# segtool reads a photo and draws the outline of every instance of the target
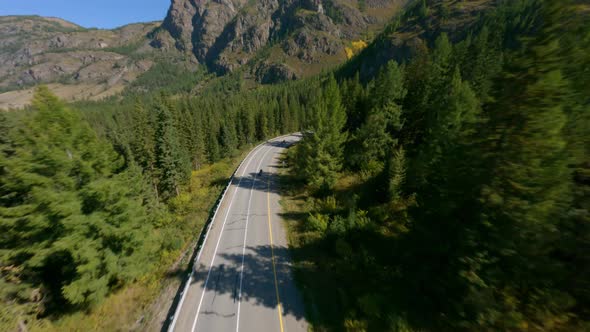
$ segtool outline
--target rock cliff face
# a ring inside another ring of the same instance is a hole
[[[193,56],[201,63],[220,74],[230,72],[248,63],[252,64],[251,70],[260,81],[274,82],[276,78],[284,77],[291,78],[313,74],[330,64],[338,64],[346,59],[344,48],[352,41],[361,39],[363,34],[380,28],[405,4],[407,0],[248,0],[173,0],[162,27],[174,38],[176,48]],[[257,56],[264,49],[265,55]]]
[[[17,108],[28,102],[29,88],[38,84],[52,84],[52,88],[62,97],[69,99],[78,98],[98,98],[118,93],[130,82],[149,69],[153,64],[150,54],[154,52],[147,35],[159,26],[160,22],[134,24],[111,30],[86,29],[61,19],[32,16],[0,16],[0,108]]]
[[[149,70],[157,59],[175,59],[193,64],[197,62],[220,74],[226,74],[244,66],[246,76],[262,83],[272,83],[308,76],[344,62],[347,57],[345,50],[354,41],[364,39],[385,25],[408,0],[171,0],[171,5],[163,22],[131,24],[114,30],[86,29],[61,19],[32,16],[0,16],[0,108],[19,108],[30,100],[32,86],[46,83],[61,97],[67,99],[96,99],[119,93],[140,75]]]

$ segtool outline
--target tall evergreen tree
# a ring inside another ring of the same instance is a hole
[[[142,202],[141,194],[133,191],[134,183],[143,181],[127,172],[118,173],[123,162],[109,145],[98,139],[89,126],[63,104],[44,87],[39,87],[32,102],[35,112],[25,117],[23,125],[11,131],[11,150],[9,156],[2,152],[0,168],[3,174],[0,180],[0,247],[0,260],[5,264],[17,266],[24,271],[19,288],[42,286],[48,309],[53,309],[55,305],[86,306],[102,300],[113,288],[138,278],[151,267],[151,256],[157,248]]]
[[[158,186],[160,190],[162,197],[169,198],[180,193],[180,185],[186,182],[190,174],[190,163],[187,159],[187,155],[183,153],[173,115],[168,106],[170,102],[166,97],[162,97],[156,106],[157,121],[156,136],[156,162],[159,172],[158,176],[159,180]]]
[[[209,119],[208,123],[208,127],[207,127],[209,134],[206,138],[206,150],[208,155],[208,159],[210,163],[216,162],[221,158],[221,154],[219,140],[219,131],[218,124],[210,119]]]
[[[402,69],[392,60],[384,68],[376,79],[371,90],[371,100],[372,108],[364,123],[355,133],[350,144],[352,148],[347,152],[348,161],[353,168],[357,168],[374,175],[382,170],[388,156],[393,153],[392,149],[397,142],[402,125],[402,110],[401,105],[406,94]]]
[[[349,132],[359,128],[364,123],[367,113],[366,115],[367,110],[364,104],[365,100],[365,92],[363,87],[360,82],[359,72],[357,72],[353,78],[345,80],[341,86],[342,88],[342,102],[347,112],[347,123],[346,128]]]
[[[346,116],[344,108],[341,103],[339,88],[333,76],[330,76],[327,81],[322,94],[315,107],[313,124],[310,131],[305,132],[303,140],[298,148],[299,172],[301,177],[305,179],[314,190],[319,190],[324,191],[330,189],[335,185],[337,178],[337,173],[342,169],[343,145],[346,139],[346,134],[343,130],[346,123]]]
[[[237,147],[237,139],[234,126],[232,126],[230,121],[226,121],[230,123],[225,123],[221,125],[219,141],[221,144],[222,151],[224,156],[229,157],[233,155]]]
[[[254,110],[250,106],[251,102],[249,101],[240,109],[239,116],[241,128],[241,138],[242,136],[246,144],[251,144],[255,142],[256,136],[256,121],[255,114]]]
[[[482,249],[498,262],[485,271],[483,279],[489,287],[499,287],[495,290],[503,296],[519,299],[529,299],[527,303],[506,307],[506,298],[501,298],[497,306],[487,310],[500,311],[514,318],[515,312],[532,319],[531,323],[541,328],[549,327],[557,319],[563,319],[572,302],[568,295],[558,291],[561,281],[554,278],[562,268],[557,261],[550,259],[555,252],[559,224],[572,200],[571,173],[564,134],[564,130],[567,120],[565,110],[568,83],[561,69],[563,61],[558,42],[560,38],[555,13],[561,6],[547,2],[545,6],[544,27],[537,37],[525,43],[523,49],[508,65],[508,69],[500,84],[499,92],[489,110],[489,132],[490,180],[483,188],[481,198],[484,205],[481,217],[483,223],[490,226],[485,230],[488,240]],[[501,319],[496,322],[487,322],[507,328],[522,321]],[[518,286],[509,291],[501,288],[507,280]]]
[[[269,121],[266,115],[266,110],[262,110],[258,112],[258,113],[256,121],[256,125],[257,139],[259,140],[263,140],[269,137],[270,132],[269,131],[268,123]]]
[[[142,167],[153,174],[154,170],[155,156],[155,148],[153,124],[151,123],[149,114],[147,112],[144,105],[140,100],[136,100],[133,115],[132,113],[133,128],[131,148],[135,161]]]

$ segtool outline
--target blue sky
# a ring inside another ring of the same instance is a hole
[[[118,27],[130,23],[162,20],[165,16],[168,8],[170,4],[170,0],[0,0],[0,16],[9,15],[35,15],[59,17],[85,27],[108,28]]]

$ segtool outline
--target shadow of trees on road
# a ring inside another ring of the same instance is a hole
[[[278,187],[275,183],[278,181],[278,177],[275,173],[263,172],[262,174],[253,172],[241,177],[236,177],[232,184],[241,188],[248,190],[253,189],[251,190],[262,192],[266,192],[270,190],[271,193],[279,193]]]
[[[258,247],[248,247],[244,259],[244,269],[242,293],[242,301],[252,302],[258,305],[276,309],[277,303],[275,291],[272,261],[272,252],[270,246],[260,246]],[[305,316],[303,301],[293,282],[288,248],[282,247],[273,247],[274,252],[278,286],[281,299],[282,310],[284,315],[292,315],[299,320]],[[237,289],[242,258],[241,253],[233,255],[221,255],[222,264],[215,265],[212,269],[207,290],[215,290],[215,294],[230,294],[234,301],[238,300]],[[264,192],[279,193],[280,175],[267,171],[260,172],[254,172],[241,176],[234,175],[230,185],[249,190]],[[182,279],[186,277],[191,269],[195,268],[192,283],[204,281],[209,270],[201,264],[195,267],[191,264],[188,271],[177,269],[169,272],[168,277]],[[172,318],[175,313],[186,283],[182,281],[161,331],[167,331]],[[294,144],[294,140],[290,138],[285,141],[270,141],[265,143],[266,146],[286,148]],[[203,241],[202,235],[190,260],[193,262]],[[214,185],[223,185],[224,180],[220,179]],[[277,165],[269,165],[270,169],[282,167]],[[211,210],[210,219],[215,208]],[[242,218],[235,222],[243,222]],[[220,313],[207,312],[214,315]]]
[[[277,299],[275,291],[275,282],[272,261],[272,251],[269,245],[253,246],[246,247],[244,258],[244,265],[242,291],[242,303],[248,302],[260,306],[271,308],[277,308]],[[273,247],[276,267],[277,280],[283,315],[292,315],[298,320],[305,317],[303,301],[294,284],[291,270],[289,249],[284,247]],[[215,296],[226,294],[230,296],[234,302],[238,301],[240,271],[242,262],[242,253],[220,254],[218,258],[219,263],[214,264],[206,290],[215,292]],[[206,278],[208,273],[208,266],[201,264],[195,273],[193,283],[203,282]]]

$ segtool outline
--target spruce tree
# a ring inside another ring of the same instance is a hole
[[[519,287],[501,294],[512,298],[528,299],[527,305],[506,308],[501,301],[488,311],[499,311],[514,318],[515,312],[534,319],[530,322],[542,329],[566,313],[572,302],[567,295],[556,290],[562,281],[554,279],[562,268],[557,261],[550,259],[555,250],[559,224],[572,200],[571,171],[568,167],[567,143],[564,134],[564,129],[567,122],[565,111],[568,83],[562,72],[563,57],[559,48],[560,33],[557,28],[558,23],[552,13],[561,5],[546,3],[544,28],[536,37],[526,42],[522,50],[508,63],[508,69],[499,85],[499,92],[489,110],[488,152],[490,169],[489,176],[491,180],[483,187],[481,200],[483,204],[482,222],[490,226],[485,231],[489,240],[482,249],[499,262],[485,270],[483,280],[491,287],[501,287],[508,280]],[[505,328],[513,328],[506,322]]]
[[[140,100],[136,100],[132,117],[133,131],[132,133],[131,148],[135,161],[145,170],[153,174],[154,170],[155,157],[155,153],[154,130],[148,114],[143,104]]]
[[[209,163],[215,163],[221,158],[221,154],[219,140],[219,128],[213,123],[210,120],[208,128],[209,134],[206,138],[206,148],[208,156]]]
[[[341,86],[342,92],[342,102],[347,112],[347,123],[346,128],[349,132],[358,129],[365,121],[367,114],[367,110],[364,104],[365,92],[363,87],[360,82],[359,72],[357,72],[354,77],[343,82]]]
[[[391,150],[397,142],[402,126],[402,110],[401,105],[406,95],[404,85],[403,70],[392,60],[381,71],[371,89],[371,100],[372,108],[363,125],[355,132],[349,145],[348,161],[353,168],[360,169],[368,175],[374,175],[382,170],[388,156],[392,154]]]
[[[143,181],[127,172],[120,172],[123,161],[110,146],[101,140],[77,114],[67,108],[43,86],[36,90],[33,102],[34,113],[25,116],[21,125],[10,132],[11,145],[9,154],[2,152],[0,167],[3,173],[0,179],[0,230],[2,234],[0,238],[0,260],[7,264],[17,266],[24,271],[20,287],[36,288],[42,286],[47,308],[56,305],[86,306],[100,301],[114,288],[138,278],[151,267],[151,257],[157,248],[152,225],[147,222],[146,210],[142,205],[142,195],[133,190],[134,184]]]
[[[270,134],[268,124],[269,121],[266,115],[266,110],[259,110],[258,113],[256,120],[256,130],[257,134],[256,136],[259,141],[260,141],[264,140],[268,138]]]
[[[219,137],[219,141],[221,144],[221,148],[224,157],[232,157],[237,147],[237,139],[236,134],[233,126],[229,123],[225,123],[221,125]]]
[[[374,84],[372,94],[371,104],[373,108],[382,108],[389,104],[401,105],[407,93],[407,91],[404,85],[404,72],[403,68],[400,68],[396,61],[391,60],[387,63],[376,78]]]
[[[157,121],[156,136],[156,164],[158,168],[158,175],[159,181],[158,185],[162,197],[166,199],[179,194],[181,185],[185,183],[190,175],[190,163],[187,157],[183,153],[173,115],[169,109],[170,101],[163,97],[158,102],[156,106]]]
[[[191,153],[193,158],[193,168],[198,169],[206,164],[207,160],[206,156],[205,139],[204,137],[206,133],[203,124],[203,120],[201,115],[199,112],[195,112],[195,114],[191,117],[192,125],[191,145],[192,147]]]
[[[298,149],[298,159],[301,164],[299,167],[299,174],[310,186],[313,190],[323,192],[332,189],[336,182],[338,172],[342,169],[343,147],[347,134],[343,132],[346,121],[346,116],[344,108],[341,103],[339,88],[333,76],[330,76],[325,84],[322,95],[315,105],[314,114],[314,120],[311,129],[304,134],[304,138]]]
[[[241,142],[247,144],[253,144],[256,138],[256,123],[255,114],[254,110],[250,106],[251,102],[247,101],[240,110],[239,114],[239,118],[241,127],[241,137],[243,137],[244,142]]]

